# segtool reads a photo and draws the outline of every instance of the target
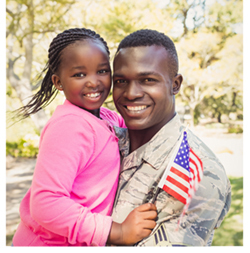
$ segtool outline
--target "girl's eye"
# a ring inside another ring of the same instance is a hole
[[[75,77],[84,77],[86,75],[82,73],[78,73],[73,75]]]
[[[100,74],[110,73],[109,72],[109,70],[108,69],[104,69],[97,72]]]

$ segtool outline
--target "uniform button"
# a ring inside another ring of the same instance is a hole
[[[181,224],[182,228],[186,228],[186,223],[184,222]]]

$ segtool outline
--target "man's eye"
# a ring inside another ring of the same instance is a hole
[[[151,78],[148,78],[144,79],[144,82],[154,82],[155,80]]]
[[[126,80],[120,79],[116,80],[115,79],[114,84],[123,84],[127,81]]]

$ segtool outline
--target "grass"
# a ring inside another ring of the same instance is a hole
[[[231,177],[228,179],[230,179],[232,190],[232,195],[231,206],[228,213],[223,221],[221,225],[215,232],[213,241],[212,246],[243,246],[243,177]]]
[[[232,199],[231,206],[228,213],[223,221],[221,225],[215,232],[213,240],[212,246],[243,246],[243,177],[229,177],[232,188]],[[11,245],[13,235],[6,235],[6,245]]]

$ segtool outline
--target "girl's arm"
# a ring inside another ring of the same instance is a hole
[[[31,195],[30,206],[32,218],[40,225],[53,233],[64,237],[71,244],[82,243],[86,245],[105,245],[112,222],[112,218],[98,213],[92,213],[89,208],[73,200],[80,197],[72,195],[72,186],[77,187],[74,183],[76,178],[84,169],[89,162],[95,147],[95,141],[92,134],[90,134],[91,126],[82,121],[80,117],[73,115],[67,116],[51,121],[41,138],[39,153],[31,187]],[[78,187],[82,187],[84,183],[83,181]]]

